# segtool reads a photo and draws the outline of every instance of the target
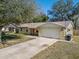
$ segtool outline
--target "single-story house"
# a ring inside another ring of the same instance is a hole
[[[64,38],[64,37],[69,29],[73,37],[73,25],[72,21],[60,21],[58,22],[49,22],[35,23],[29,23],[21,24],[18,26],[19,32],[23,32],[31,35],[36,35],[42,37],[54,38],[57,39]]]
[[[17,27],[15,24],[9,24],[5,25],[2,27],[2,31],[11,32],[15,32]]]

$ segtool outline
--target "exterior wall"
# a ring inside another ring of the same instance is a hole
[[[70,23],[68,27],[67,27],[65,31],[66,31],[66,34],[69,28],[70,30],[70,32],[73,38],[73,25],[71,24]]]
[[[69,23],[68,30],[69,28],[72,35],[72,41],[73,39],[73,26],[74,25],[70,24]]]
[[[28,31],[25,31],[29,29],[25,27],[21,27],[20,29],[19,27],[19,33],[26,33]]]
[[[66,29],[64,29],[60,31],[60,38],[61,40],[65,40],[65,34],[64,30]]]
[[[68,30],[70,30],[69,33],[70,32],[72,36],[71,39],[73,39],[73,25],[70,23],[66,29],[65,28],[63,32],[64,36],[63,34],[64,39],[65,39],[66,34],[67,36]]]
[[[36,28],[30,28],[23,27],[19,28],[19,33],[29,34],[30,35],[34,35],[38,36],[38,31],[37,33],[38,29]]]
[[[60,36],[61,34],[61,39],[65,40],[65,36],[67,35],[68,29],[70,29],[70,32],[72,36],[72,40],[73,38],[73,24],[72,26],[71,22],[67,28],[62,30]]]
[[[73,37],[73,25],[71,24],[70,23],[68,27],[70,30]]]

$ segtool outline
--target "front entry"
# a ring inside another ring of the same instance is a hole
[[[31,28],[30,31],[30,35],[37,36],[38,36],[38,30],[33,28]]]

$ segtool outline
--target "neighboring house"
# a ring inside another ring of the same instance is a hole
[[[59,39],[64,38],[64,37],[66,34],[68,30],[70,30],[72,37],[73,35],[73,23],[70,21],[62,21],[58,22],[46,22],[42,23],[44,22],[40,23],[29,23],[21,24],[18,26],[19,32],[23,32],[31,35],[36,35],[41,37],[45,37]]]
[[[2,31],[13,32],[15,32],[17,27],[15,24],[10,24],[6,25],[2,27]]]

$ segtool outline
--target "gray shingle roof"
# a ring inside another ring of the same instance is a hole
[[[58,25],[62,27],[66,27],[71,23],[73,22],[71,21],[59,21],[57,22],[46,22],[34,23],[29,23],[21,24],[17,27],[25,27],[32,28],[36,28],[42,25],[50,23]]]
[[[25,27],[32,28],[36,28],[46,23],[24,23],[26,24],[21,24],[17,27]]]

